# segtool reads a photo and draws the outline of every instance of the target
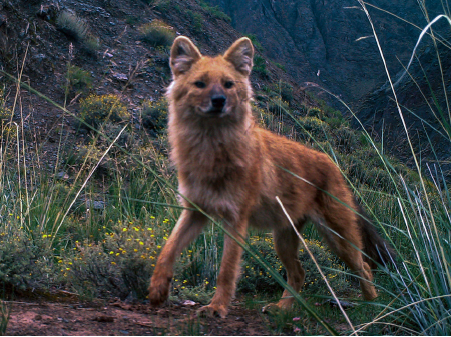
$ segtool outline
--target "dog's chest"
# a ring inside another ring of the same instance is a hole
[[[210,214],[228,218],[235,218],[239,212],[240,205],[243,201],[243,193],[246,189],[246,180],[247,170],[245,158],[240,158],[227,152],[227,149],[216,148],[217,151],[211,151],[192,156],[179,166],[179,189],[182,194],[186,196],[205,211]]]
[[[222,217],[233,218],[239,213],[239,206],[242,202],[243,198],[243,188],[245,183],[243,175],[243,169],[239,167],[217,167],[217,170],[211,171],[204,171],[200,165],[187,172],[179,174],[179,189],[182,194],[187,196],[192,201],[208,213]]]

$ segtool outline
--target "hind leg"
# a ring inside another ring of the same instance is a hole
[[[340,212],[336,213],[332,216],[326,216],[327,226],[337,233],[337,235],[323,226],[324,222],[320,221],[319,228],[330,247],[348,267],[360,277],[359,281],[363,296],[367,300],[371,300],[377,297],[376,290],[372,282],[373,278],[372,272],[370,266],[364,261],[362,252],[363,248],[361,233],[358,227],[355,214],[349,209],[344,210],[340,209],[341,213],[349,213],[344,217],[340,216]]]
[[[284,228],[273,231],[275,249],[287,272],[287,283],[297,292],[299,292],[304,284],[305,276],[305,272],[301,265],[299,258],[299,245],[300,241],[293,228],[289,227]],[[263,310],[267,310],[274,306],[283,309],[290,309],[294,301],[294,298],[288,290],[284,290],[282,297],[278,303],[271,304]]]

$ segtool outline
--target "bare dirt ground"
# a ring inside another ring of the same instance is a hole
[[[227,319],[215,318],[201,318],[196,316],[196,311],[200,306],[199,304],[193,305],[173,304],[157,309],[151,308],[144,304],[132,305],[117,301],[102,305],[96,304],[41,302],[30,302],[14,301],[9,303],[11,307],[11,313],[6,335],[46,335],[65,336],[98,335],[124,336],[135,335],[268,335],[269,331],[258,310],[249,310],[237,305],[231,305]]]

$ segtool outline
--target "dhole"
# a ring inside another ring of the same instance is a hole
[[[305,273],[298,258],[300,241],[276,199],[277,195],[300,231],[308,219],[315,223],[332,250],[360,277],[360,284],[365,299],[370,300],[377,296],[372,280],[371,268],[376,266],[374,261],[381,262],[381,255],[387,262],[389,258],[385,243],[377,234],[371,224],[359,217],[351,208],[362,215],[363,210],[357,205],[338,168],[326,155],[258,127],[251,112],[252,91],[249,78],[253,65],[254,48],[248,37],[237,40],[222,56],[204,57],[188,38],[181,36],[175,40],[171,49],[170,65],[174,78],[166,93],[169,104],[169,139],[171,147],[171,158],[177,167],[180,193],[207,213],[224,219],[228,229],[242,243],[249,225],[272,230],[276,250],[287,271],[288,284],[298,291],[303,287]],[[184,248],[198,236],[207,222],[207,218],[198,211],[184,210],[179,219],[160,255],[151,280],[149,298],[152,305],[162,304],[168,297],[174,262]],[[199,309],[210,315],[226,316],[227,308],[234,293],[242,250],[236,242],[226,235],[221,266],[217,281],[217,290],[210,304]],[[294,300],[286,290],[282,299],[275,305],[282,308],[290,308]],[[183,200],[184,206],[190,207],[189,201]]]

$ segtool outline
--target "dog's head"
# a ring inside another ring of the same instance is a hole
[[[194,44],[187,37],[181,36],[176,38],[171,48],[170,65],[173,76],[173,81],[168,89],[168,96],[171,103],[175,105],[180,113],[199,116],[206,118],[221,118],[240,119],[238,115],[243,111],[242,104],[249,101],[252,95],[249,78],[253,65],[254,48],[250,39],[244,37],[237,40],[224,54],[212,58],[202,55]]]

